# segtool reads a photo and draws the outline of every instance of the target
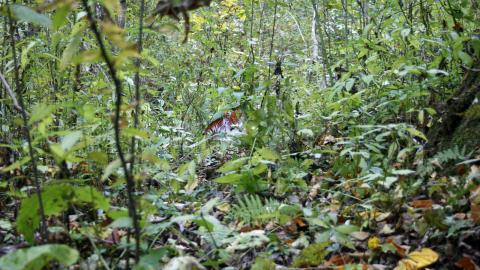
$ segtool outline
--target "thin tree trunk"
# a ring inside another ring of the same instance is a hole
[[[321,48],[322,58],[321,60],[323,69],[322,74],[323,79],[322,86],[323,88],[327,87],[328,83],[327,76],[327,65],[326,60],[327,62],[326,51],[325,46],[326,46],[323,35],[322,30],[318,31],[318,26],[320,25],[319,20],[318,6],[316,0],[310,0],[313,8],[312,29],[311,28],[312,34],[312,59],[314,66],[319,60],[319,45],[317,37],[317,32],[320,39],[321,44]]]
[[[118,18],[118,24],[121,28],[125,28],[126,22],[127,3],[127,1],[125,0],[120,0],[120,6],[121,6]]]

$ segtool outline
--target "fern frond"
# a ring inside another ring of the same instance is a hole
[[[246,195],[242,198],[239,198],[237,204],[232,207],[232,211],[229,215],[234,219],[240,220],[243,224],[261,224],[276,218],[277,216],[278,210],[281,204],[276,200],[272,199],[268,199],[262,202],[261,198],[257,195]]]
[[[457,145],[453,147],[445,150],[438,153],[432,158],[427,161],[419,170],[419,175],[423,176],[431,174],[435,169],[435,165],[443,165],[449,162],[454,161],[466,160],[471,156],[473,152],[467,153],[466,147],[459,148]]]

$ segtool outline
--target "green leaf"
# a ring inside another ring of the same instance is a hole
[[[347,235],[351,233],[356,232],[360,230],[358,226],[353,225],[349,225],[345,224],[344,225],[340,225],[336,227],[335,226],[335,230],[343,234],[347,234]]]
[[[31,23],[36,25],[43,26],[49,28],[51,25],[51,21],[49,17],[45,15],[41,14],[30,8],[22,5],[12,5],[11,8],[15,17],[20,20],[23,21]]]
[[[80,131],[74,131],[63,137],[61,141],[61,146],[62,150],[67,151],[71,149],[78,141],[81,137],[82,136],[82,132]]]
[[[51,105],[49,105],[42,103],[38,103],[33,109],[28,123],[31,124],[43,119],[48,116],[55,110],[55,106]]]
[[[19,160],[18,160],[12,164],[6,167],[1,169],[0,171],[3,172],[8,172],[19,168],[23,165],[30,161],[30,157],[24,157],[23,159]]]
[[[132,219],[129,217],[121,217],[117,219],[110,224],[109,223],[108,227],[113,228],[132,228],[132,223],[133,225]]]
[[[467,66],[471,66],[473,63],[473,58],[468,54],[462,51],[461,50],[458,54],[458,56],[463,63]]]
[[[161,269],[160,262],[163,262],[165,257],[169,256],[173,256],[177,254],[176,250],[170,247],[161,247],[161,248],[149,250],[149,252],[141,257],[139,263],[133,268],[136,270],[152,270]]]
[[[60,69],[63,70],[71,64],[72,60],[79,50],[81,43],[81,36],[82,35],[78,34],[73,36],[63,52],[60,63]]]
[[[221,184],[239,184],[244,176],[243,174],[227,174],[229,175],[222,176],[215,179],[214,181]]]
[[[102,176],[101,179],[103,181],[105,180],[121,166],[121,162],[120,159],[117,159],[109,163],[107,167],[106,167]]]
[[[76,187],[65,184],[53,184],[46,187],[42,192],[45,216],[57,215],[68,209],[69,205],[76,204],[90,203],[97,208],[107,210],[109,207],[109,201],[98,191],[91,187]],[[35,194],[22,200],[19,213],[17,220],[17,228],[18,232],[22,233],[28,242],[33,243],[35,230],[39,227],[40,222],[38,198]]]
[[[345,85],[345,89],[348,91],[349,91],[353,88],[355,81],[355,79],[351,78],[347,80]]]
[[[217,168],[217,172],[224,173],[228,172],[235,171],[243,166],[248,160],[247,156],[243,158],[241,158],[233,160],[227,162],[218,169]]]
[[[149,136],[148,132],[131,127],[127,128],[122,129],[123,134],[127,136],[128,137],[136,137],[140,139],[148,139],[149,137]]]
[[[259,153],[261,157],[267,160],[273,161],[278,159],[280,158],[278,154],[274,151],[268,148],[263,148],[259,150],[258,151],[258,155]]]
[[[65,4],[56,10],[56,11],[52,18],[52,25],[54,29],[58,29],[67,23],[68,19],[68,17],[67,17],[71,9],[71,5],[68,3],[66,4]]]
[[[65,245],[53,244],[45,245],[21,249],[6,255],[0,258],[0,270],[40,270],[50,262],[53,261],[57,261],[65,266],[70,266],[77,262],[79,255],[78,251]]]
[[[418,137],[426,141],[428,140],[424,133],[423,133],[420,131],[414,128],[407,128],[406,130],[413,136]]]

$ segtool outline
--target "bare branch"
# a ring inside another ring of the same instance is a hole
[[[24,110],[20,105],[15,95],[10,86],[6,80],[3,74],[0,73],[0,79],[2,82],[8,94],[11,98],[13,103],[14,108],[21,112]]]

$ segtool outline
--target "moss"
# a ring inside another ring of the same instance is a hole
[[[456,130],[452,137],[452,141],[448,147],[452,147],[457,144],[461,149],[464,145],[467,149],[467,151],[473,150],[480,145],[480,138],[479,134],[480,126],[480,119],[464,119],[461,124]]]
[[[275,270],[276,266],[276,264],[270,259],[262,257],[257,257],[254,264],[252,265],[251,270]]]
[[[323,242],[319,243],[316,243],[308,246],[300,252],[300,253],[294,260],[291,267],[297,267],[301,268],[310,267],[314,267],[319,265],[322,263],[329,252],[326,248],[330,247],[330,242]]]

